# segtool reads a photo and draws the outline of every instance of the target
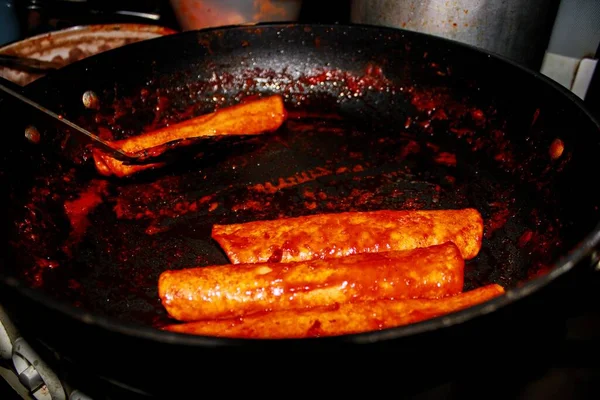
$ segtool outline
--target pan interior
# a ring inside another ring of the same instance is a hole
[[[109,140],[128,137],[256,96],[282,93],[289,113],[287,122],[276,132],[255,137],[204,141],[185,150],[174,164],[125,179],[99,177],[85,152],[77,153],[76,163],[55,155],[44,146],[27,144],[18,133],[21,126],[14,121],[2,172],[7,207],[3,227],[9,238],[3,253],[2,275],[13,276],[59,299],[91,312],[158,327],[170,322],[157,297],[157,278],[163,270],[228,263],[225,255],[210,237],[211,225],[330,212],[378,210],[477,208],[486,221],[482,252],[467,264],[465,290],[494,282],[511,289],[544,272],[593,230],[598,220],[597,200],[590,195],[591,187],[576,185],[598,149],[597,128],[571,99],[540,78],[510,64],[448,41],[401,31],[360,27],[269,26],[187,33],[127,46],[70,66],[29,86],[26,91],[33,97]],[[82,94],[90,89],[98,96],[99,109],[86,109],[81,102]],[[62,132],[49,129],[42,134],[56,144],[65,138]],[[64,205],[77,209],[69,218]]]

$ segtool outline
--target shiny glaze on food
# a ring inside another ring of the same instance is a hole
[[[275,261],[287,262],[308,260],[318,258],[342,257],[353,254],[384,251],[403,250],[440,244],[451,240],[460,250],[464,259],[472,259],[477,255],[481,247],[483,232],[483,219],[476,209],[467,208],[456,210],[407,210],[395,211],[391,210],[321,214],[273,220],[255,221],[240,224],[222,225],[213,225],[212,236],[225,251],[230,261],[235,264]]]
[[[278,94],[266,97],[254,99],[247,102],[221,109],[210,114],[203,115],[123,140],[112,142],[113,145],[128,153],[134,153],[162,146],[170,142],[202,137],[242,135],[255,135],[277,130],[283,123],[287,116],[282,97]],[[99,173],[106,176],[113,175],[120,177],[128,176],[144,170],[161,166],[163,163],[156,163],[137,165],[128,165],[94,148],[93,155],[96,167]]]
[[[440,245],[403,251],[359,254],[340,258],[287,263],[264,263],[201,267],[163,272],[159,279],[159,295],[163,305],[172,318],[182,321],[242,316],[263,311],[276,311],[323,306],[360,300],[423,298],[438,298],[462,292],[464,281],[464,261],[458,248],[452,242]]]
[[[491,284],[467,292],[440,299],[377,300],[340,304],[303,310],[287,310],[276,312],[265,312],[246,317],[192,322],[165,326],[165,330],[188,334],[234,338],[273,339],[334,336],[380,330],[415,323],[465,309],[492,299],[504,293],[503,287],[496,284]]]

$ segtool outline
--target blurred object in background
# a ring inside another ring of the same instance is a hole
[[[500,54],[534,70],[539,70],[549,41],[560,0],[449,0],[352,0],[351,13],[351,21],[355,23],[389,26],[436,35],[472,45]]]
[[[585,99],[597,66],[598,60],[597,50],[600,45],[600,2],[596,0],[562,0],[559,8],[554,27],[541,69],[541,72],[572,91],[581,98]]]
[[[573,92],[582,99],[586,99],[591,82],[598,82],[598,57],[595,53],[600,43],[600,1],[595,0],[403,0],[351,0],[350,22],[396,27],[435,35],[465,43],[502,55],[534,71],[539,71]]]
[[[337,2],[336,7],[323,8],[321,2],[314,0],[259,0],[178,2],[167,0],[14,0],[13,8],[12,41],[19,41],[3,47],[0,42],[0,53],[27,57],[47,61],[58,60],[67,64],[100,52],[132,42],[184,30],[182,25],[190,29],[191,23],[214,26],[227,24],[284,21],[299,21],[313,23],[349,23],[350,5],[349,0]],[[24,86],[40,77],[42,73],[33,73],[0,66],[0,76]],[[173,10],[185,11],[185,4],[200,8],[188,9],[198,11],[190,15],[199,17],[192,21],[183,17],[180,24]],[[209,4],[217,5],[206,10],[206,15],[201,12],[201,7]],[[0,28],[10,26],[1,19]]]
[[[13,0],[0,0],[0,45],[14,41],[18,39],[20,34],[19,29],[19,25],[17,17],[14,8]]]
[[[158,26],[146,24],[101,24],[74,27],[41,34],[0,47],[0,54],[12,55],[47,61],[53,61],[63,66],[96,54],[128,44],[174,33],[177,31]],[[0,66],[0,76],[20,85],[27,85],[45,74],[35,73],[7,67]]]
[[[288,22],[297,21],[312,23],[350,23],[350,0],[336,0],[335,7],[324,7],[321,0],[163,0],[12,0],[19,22],[21,39],[74,26],[117,23],[154,24],[180,31],[228,24],[284,21]]]
[[[171,0],[172,7],[182,30],[192,30],[210,27],[241,24],[250,24],[262,22],[291,21],[296,21],[300,13],[302,0]]]
[[[147,24],[158,25],[176,30],[179,28],[168,0],[13,0],[15,9],[21,26],[20,37],[27,38],[32,36],[75,26],[99,24]]]

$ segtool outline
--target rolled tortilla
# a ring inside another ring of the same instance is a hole
[[[368,253],[333,259],[285,263],[267,263],[214,266],[167,271],[163,272],[159,278],[159,296],[165,309],[172,318],[182,321],[234,317],[260,312],[314,307],[357,300],[424,298],[437,298],[457,294],[463,290],[464,276],[464,261],[457,247],[450,242],[441,245],[425,248],[383,253]]]
[[[483,232],[483,219],[477,210],[470,208],[455,210],[381,211],[320,214],[291,218],[250,222],[230,225],[213,225],[212,236],[225,252],[231,263],[287,262],[340,257],[356,254],[413,249],[452,242],[459,248],[464,259],[473,259],[481,248]]]
[[[272,95],[221,109],[210,114],[200,116],[166,127],[123,140],[113,142],[110,144],[128,153],[133,153],[165,144],[172,141],[200,137],[246,135],[255,135],[277,130],[283,123],[287,117],[283,99],[280,95]],[[99,173],[106,176],[114,175],[118,177],[125,177],[147,169],[162,166],[162,163],[155,163],[135,165],[127,165],[95,148],[92,153],[96,167]]]
[[[493,284],[445,298],[435,299],[380,300],[341,304],[304,310],[287,310],[276,312],[265,312],[246,317],[226,319],[191,322],[166,326],[164,330],[188,334],[230,338],[275,339],[321,337],[361,333],[402,326],[449,314],[474,306],[492,299],[504,293],[504,289],[500,285]]]

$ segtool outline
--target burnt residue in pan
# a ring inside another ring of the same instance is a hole
[[[510,288],[546,269],[569,244],[561,234],[561,221],[554,219],[551,179],[568,164],[571,156],[568,147],[561,150],[522,145],[518,150],[506,137],[507,121],[491,102],[484,107],[441,86],[425,87],[393,84],[378,65],[369,65],[361,75],[326,68],[298,78],[267,70],[249,69],[237,75],[215,72],[209,80],[171,87],[157,79],[123,93],[118,86],[97,95],[101,105],[78,120],[108,139],[119,139],[184,119],[263,93],[284,92],[290,118],[279,131],[238,143],[197,147],[195,157],[183,157],[178,163],[126,179],[104,179],[95,174],[93,168],[70,168],[47,160],[44,173],[29,192],[25,216],[18,221],[12,243],[18,250],[20,264],[32,266],[15,272],[32,285],[83,308],[132,321],[159,326],[169,321],[157,298],[157,278],[163,270],[227,263],[226,257],[210,237],[211,225],[329,212],[387,209],[432,209],[476,207],[486,220],[482,253],[467,263],[465,290],[495,282]],[[532,129],[525,133],[540,146],[535,127],[544,116],[539,110],[531,116]]]

